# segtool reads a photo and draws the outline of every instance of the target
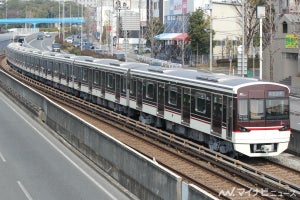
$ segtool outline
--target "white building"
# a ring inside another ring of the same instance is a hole
[[[229,54],[236,55],[237,53],[238,42],[241,41],[242,37],[241,17],[236,10],[242,8],[236,4],[228,3],[222,3],[214,2],[212,5],[212,27],[215,32],[214,38],[212,38],[216,41],[216,45],[213,51],[214,59],[228,58]],[[230,42],[232,46],[228,46]]]

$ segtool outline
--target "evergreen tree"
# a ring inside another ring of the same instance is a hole
[[[197,51],[201,54],[205,54],[209,53],[209,49],[210,47],[209,43],[210,39],[210,31],[214,31],[213,30],[209,30],[210,24],[209,18],[207,17],[202,9],[198,8],[196,11],[191,14],[189,20],[188,33],[190,38],[191,46],[191,50],[193,51]]]

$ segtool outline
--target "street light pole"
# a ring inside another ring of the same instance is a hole
[[[7,10],[8,3],[7,5],[7,0],[6,1],[5,5],[6,11],[5,15],[6,13],[6,21],[7,19],[7,12],[8,8]],[[5,27],[6,25],[6,32],[7,30],[8,24],[6,23]]]
[[[244,0],[242,2],[242,70],[241,74],[243,78],[244,76],[245,62],[244,58],[245,60],[245,45],[244,47],[245,43],[245,5]]]
[[[82,36],[83,32],[83,23],[81,23],[81,31],[80,35],[81,33],[80,38],[80,44],[81,52],[83,50],[82,45],[83,47],[82,40],[83,34]],[[83,19],[83,3],[81,6],[81,13]]]
[[[60,12],[61,14],[60,9],[60,4],[61,4],[60,0],[58,1],[59,3],[59,22],[58,24],[59,36],[60,39],[61,35],[60,33],[61,31],[61,17]]]
[[[259,79],[262,80],[262,18],[259,19],[260,29],[260,35],[259,39],[260,37],[260,41],[259,56],[259,61],[260,71],[260,75]]]
[[[260,40],[259,57],[259,64],[260,70],[259,75],[259,79],[262,80],[262,60],[263,62],[262,53],[262,20],[265,16],[265,7],[262,5],[257,5],[257,18],[259,18],[260,35]]]
[[[210,58],[209,67],[211,72],[212,70],[212,55],[213,57],[212,50],[213,52],[212,43],[212,0],[210,0]]]
[[[65,34],[64,32],[66,31],[64,30],[65,24],[65,0],[63,0],[63,22],[62,26],[63,40],[64,42]]]

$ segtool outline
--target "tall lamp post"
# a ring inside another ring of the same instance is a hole
[[[245,61],[245,4],[244,0],[242,0],[242,70],[241,74],[243,78],[244,77]]]
[[[260,40],[259,57],[259,68],[260,66],[259,75],[259,79],[262,80],[262,60],[263,62],[262,53],[262,20],[265,16],[265,7],[262,5],[257,5],[257,18],[259,18],[260,35]]]
[[[125,46],[125,63],[127,60],[127,48],[128,42],[127,33],[128,29],[127,24],[128,22],[126,20],[127,11],[130,10],[130,5],[131,7],[130,0],[129,2],[122,0],[123,1],[117,0],[114,4],[115,7],[114,8],[118,15],[117,18],[118,18],[117,27],[117,41],[116,47],[119,46],[119,42],[120,26],[120,15],[121,10],[124,10],[124,14],[122,22],[122,26],[125,26],[123,27],[124,33],[124,38],[123,43]]]
[[[213,52],[212,43],[212,0],[210,0],[210,6],[209,4],[210,14],[210,59],[209,66],[211,72],[212,70],[212,55],[213,57],[212,50]]]
[[[7,19],[7,9],[8,11],[7,7],[8,5],[7,0],[6,1],[5,5],[6,11],[5,9],[6,21]],[[7,26],[8,26],[6,22],[6,32],[7,30]]]

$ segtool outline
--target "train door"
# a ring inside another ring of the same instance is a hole
[[[116,86],[116,92],[115,90],[116,98],[116,102],[119,103],[120,101],[120,97],[121,83],[121,76],[118,74],[116,74],[116,84],[115,82]]]
[[[211,129],[214,134],[221,135],[222,127],[222,121],[223,111],[223,107],[222,102],[223,104],[223,99],[221,95],[213,94],[212,102],[211,124]]]
[[[143,87],[143,80],[141,79],[137,79],[137,93],[136,97],[137,101],[137,108],[141,108],[140,109],[142,108],[142,103],[143,93],[142,95]]]
[[[105,76],[106,76],[104,71],[102,71],[101,74],[101,81],[100,79],[101,83],[101,91],[103,98],[105,94],[105,80],[106,80]]]
[[[163,83],[158,83],[158,98],[157,102],[158,106],[158,115],[161,117],[165,116],[164,115],[165,98],[165,84]]]
[[[59,83],[61,83],[61,76],[63,68],[61,63],[58,63],[58,73],[57,71]]]
[[[182,111],[182,122],[188,124],[190,123],[190,119],[191,103],[191,89],[189,88],[183,88],[182,93],[182,107],[181,105]]]
[[[93,83],[93,70],[92,69],[88,69],[88,87],[89,93],[92,93]]]
[[[231,140],[232,136],[232,127],[233,111],[233,102],[232,97],[227,97],[227,104],[226,121],[226,125],[227,129],[226,134],[226,138]]]

